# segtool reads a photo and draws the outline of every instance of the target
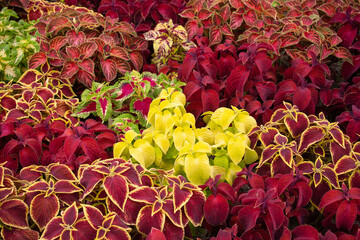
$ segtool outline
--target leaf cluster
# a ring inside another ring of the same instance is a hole
[[[185,95],[171,88],[160,92],[160,96],[151,102],[148,117],[148,122],[152,125],[144,130],[141,136],[133,131],[126,132],[122,140],[114,145],[114,156],[119,157],[130,158],[138,162],[144,167],[148,168],[153,166],[158,168],[169,169],[174,167],[176,174],[181,174],[185,176],[192,182],[196,184],[202,184],[211,176],[221,174],[228,182],[232,182],[236,172],[241,170],[241,166],[251,163],[257,159],[257,153],[250,148],[250,140],[247,135],[251,128],[257,125],[255,120],[244,111],[233,107],[232,109],[224,108],[220,108],[213,113],[211,112],[206,113],[208,124],[205,128],[195,128],[195,119],[193,115],[186,112],[184,107],[185,101]]]
[[[34,27],[35,21],[27,22],[23,20],[15,21],[18,17],[15,11],[14,11],[5,7],[0,11],[0,81],[16,81],[24,71],[28,69],[28,60],[34,53],[39,51],[39,45],[36,39],[37,34],[35,34],[36,28]]]
[[[147,72],[140,73],[134,70],[134,71],[125,73],[125,76],[114,84],[110,85],[93,82],[93,85],[91,89],[85,89],[81,96],[81,101],[72,115],[83,118],[87,118],[91,114],[100,117],[103,122],[107,121],[109,126],[121,134],[131,129],[139,133],[139,130],[145,128],[147,125],[146,121],[151,101],[158,96],[163,88],[173,87],[179,90],[183,83],[175,79],[171,79],[163,74],[157,75]]]

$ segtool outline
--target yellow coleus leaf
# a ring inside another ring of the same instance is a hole
[[[123,157],[127,159],[130,157],[129,154],[128,147],[130,146],[125,142],[118,142],[114,144],[113,149],[113,154],[114,158],[118,158]]]
[[[211,147],[208,143],[204,142],[197,142],[193,147],[193,152],[196,153],[211,153]]]
[[[174,35],[175,35],[183,41],[181,42],[186,42],[187,40],[187,34],[186,30],[183,26],[179,25],[177,25],[172,31]]]
[[[156,38],[156,39],[153,44],[154,51],[156,55],[165,56],[169,55],[170,52],[173,45],[173,40],[171,37],[163,35],[161,38]]]
[[[218,108],[212,115],[210,119],[210,121],[214,122],[215,124],[220,125],[223,130],[226,130],[230,125],[236,116],[234,113],[234,111],[228,108],[222,107],[220,108]]]
[[[231,185],[232,185],[234,180],[237,176],[236,174],[242,170],[242,168],[240,166],[236,165],[235,164],[231,162],[229,165],[229,167],[227,171],[225,176],[225,180]]]
[[[256,151],[252,149],[248,148],[247,148],[245,152],[244,161],[244,163],[249,165],[250,164],[254,163],[259,157]]]
[[[185,157],[185,167],[184,165],[186,175],[189,181],[197,185],[199,185],[203,184],[207,181],[210,176],[210,167],[209,160],[206,154],[204,153],[197,153],[193,154],[190,154]]]
[[[235,165],[237,165],[240,163],[244,156],[245,152],[245,150],[250,142],[248,137],[244,134],[236,134],[231,137],[229,137],[228,145],[227,148],[230,159],[232,160]],[[227,134],[230,135],[230,133]]]
[[[129,147],[129,152],[133,158],[135,160],[140,163],[140,165],[146,168],[147,168],[153,164],[155,160],[155,150],[153,146],[147,141],[143,139],[138,139],[140,140],[136,140],[133,147]]]
[[[239,132],[246,133],[248,133],[253,127],[257,126],[257,123],[255,119],[251,116],[250,116],[248,112],[244,111],[239,112],[234,120],[234,124],[236,128]]]
[[[190,143],[192,146],[195,142],[195,133],[192,128],[189,127],[189,126],[186,126],[182,127],[178,127],[174,130],[173,134],[173,138],[175,147],[179,152],[186,142]]]
[[[215,136],[214,144],[213,147],[223,147],[227,146],[229,139],[228,135],[227,135],[224,133],[217,133]]]
[[[176,103],[182,106],[185,106],[186,102],[186,97],[183,93],[178,91],[174,91],[171,95],[170,99],[172,103],[173,102]]]
[[[155,115],[155,122],[154,124],[155,130],[166,134],[170,129],[169,128],[170,125],[175,123],[173,118],[171,112],[167,110],[162,111],[164,112],[160,112],[156,114]]]
[[[226,171],[223,167],[217,166],[211,166],[210,169],[210,177],[216,179],[214,178],[218,175],[222,175],[221,176],[219,181],[224,181],[225,179]]]
[[[206,142],[207,143],[213,146],[215,137],[213,132],[207,128],[197,128],[195,131],[196,138],[200,141]]]
[[[123,141],[114,144],[113,149],[113,154],[115,158],[118,158],[123,157],[127,159],[130,157],[128,149],[131,145],[133,140],[138,136],[140,135],[133,130],[130,130],[126,132],[124,138],[120,139]]]
[[[168,150],[170,145],[169,140],[164,134],[159,133],[155,135],[153,139],[156,145],[161,149],[164,154],[166,154]]]

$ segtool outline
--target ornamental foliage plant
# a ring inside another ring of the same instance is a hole
[[[24,71],[28,70],[28,60],[34,53],[39,51],[39,45],[36,39],[36,28],[34,27],[35,21],[28,22],[23,20],[15,21],[18,17],[16,12],[6,7],[3,7],[0,13],[0,81],[4,81],[7,82],[12,80],[16,81]]]
[[[139,129],[144,129],[147,125],[146,121],[151,101],[158,96],[161,90],[168,87],[173,87],[179,90],[183,83],[177,80],[176,78],[172,79],[163,74],[157,75],[147,72],[140,73],[134,70],[134,71],[126,73],[122,79],[111,85],[94,82],[91,89],[85,89],[81,96],[81,101],[74,112],[73,116],[77,116],[82,118],[86,118],[91,114],[100,117],[103,122],[108,122],[108,126],[120,133],[124,133],[131,129],[139,133]]]
[[[200,128],[195,128],[195,117],[191,114],[186,112],[184,107],[185,101],[185,95],[178,91],[174,91],[172,87],[162,91],[158,97],[151,103],[148,115],[148,122],[151,124],[149,128],[145,129],[141,135],[133,131],[126,132],[122,141],[114,144],[114,156],[133,160],[139,163],[145,168],[154,167],[166,169],[174,168],[176,174],[182,174],[195,184],[202,184],[211,176],[222,174],[224,179],[231,183],[233,180],[236,172],[241,170],[241,166],[251,163],[257,159],[257,154],[254,150],[250,148],[250,140],[247,135],[251,128],[256,125],[256,121],[246,112],[235,107],[231,109],[225,108],[220,108],[213,113],[211,112],[206,113],[208,123],[206,127]]]
[[[133,69],[140,70],[143,64],[143,58],[139,51],[147,49],[147,43],[143,38],[139,38],[131,25],[125,22],[118,22],[105,17],[84,8],[71,7],[60,3],[56,3],[49,4],[42,1],[30,1],[27,9],[30,19],[40,19],[35,26],[40,34],[40,51],[32,56],[29,62],[29,68],[34,69],[48,61],[52,70],[57,70],[61,72],[60,78],[67,79],[73,84],[77,81],[89,88],[92,86],[92,82],[110,82],[116,78],[118,73],[122,74]]]
[[[108,160],[97,161],[90,165],[83,165],[75,174],[66,165],[55,163],[48,166],[39,166],[33,165],[23,168],[16,177],[4,166],[0,164],[0,213],[1,235],[4,239],[14,239],[24,237],[28,239],[56,239],[61,238],[84,239],[145,239],[146,235],[156,229],[167,239],[183,239],[186,233],[185,229],[188,225],[201,226],[204,214],[203,209],[205,197],[202,191],[196,186],[188,182],[182,177],[175,177],[169,172],[154,169],[147,170],[136,164],[120,159],[106,159]]]

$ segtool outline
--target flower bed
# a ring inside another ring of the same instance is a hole
[[[13,0],[1,2],[0,23],[0,225],[2,239],[216,239],[358,239],[360,235],[360,74],[359,41],[360,5],[355,1],[296,0],[292,1],[198,0],[93,1],[67,0],[57,3],[41,0]]]

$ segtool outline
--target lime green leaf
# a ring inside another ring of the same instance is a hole
[[[214,159],[214,165],[216,166],[223,167],[227,172],[229,165],[229,158],[225,155],[221,155],[223,156],[216,156]]]

